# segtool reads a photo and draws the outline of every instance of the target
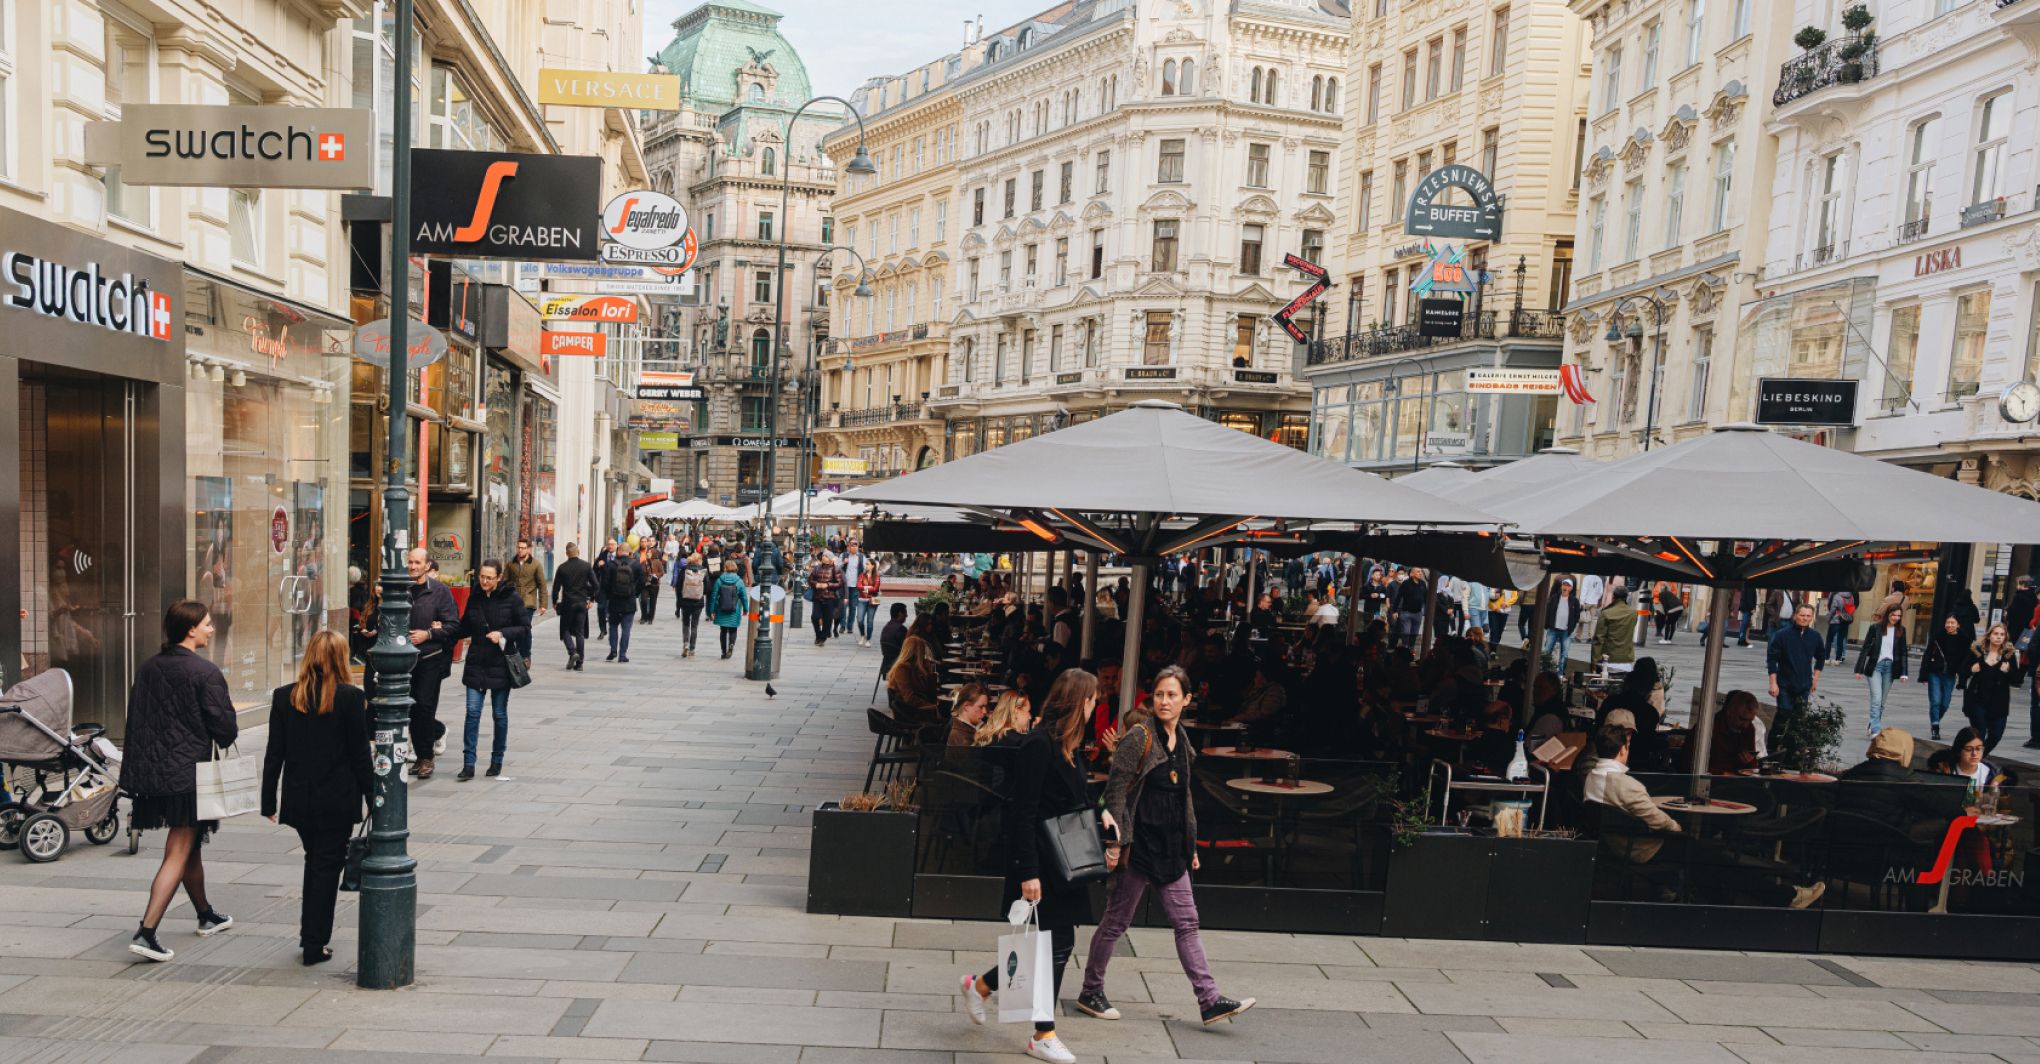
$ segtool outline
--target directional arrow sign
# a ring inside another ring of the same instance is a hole
[[[1308,341],[1308,335],[1294,323],[1293,317],[1301,312],[1330,286],[1328,272],[1322,267],[1294,254],[1287,254],[1283,264],[1302,273],[1311,281],[1308,287],[1287,305],[1272,316],[1298,343]]]

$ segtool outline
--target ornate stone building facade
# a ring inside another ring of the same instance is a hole
[[[1562,403],[1557,440],[1599,458],[1621,457],[1641,450],[1648,425],[1656,445],[1689,438],[1717,424],[1751,418],[1750,375],[1738,352],[1757,342],[1743,305],[1762,294],[1767,231],[1782,213],[1767,189],[1777,153],[1770,124],[1779,65],[1791,51],[1793,5],[1744,0],[1573,0],[1571,7],[1591,28],[1593,43],[1590,120],[1578,220],[1578,252],[1567,326],[1566,361],[1581,365],[1595,404]]]
[[[764,441],[775,431],[784,440],[799,433],[801,369],[816,337],[827,333],[826,270],[817,264],[834,237],[829,211],[837,175],[818,142],[846,118],[840,106],[820,103],[795,117],[812,92],[802,59],[777,29],[781,15],[743,0],[711,0],[674,22],[675,37],[654,59],[654,67],[682,77],[682,110],[646,113],[646,155],[654,186],[685,202],[699,241],[693,296],[662,311],[657,332],[668,367],[692,370],[709,395],[695,412],[682,451],[661,456],[658,468],[682,490],[728,506],[755,502],[766,495]],[[799,482],[796,457],[783,449],[775,468],[773,495]],[[775,370],[772,347],[775,304],[785,283],[783,348]],[[775,277],[781,235],[788,239],[787,271]],[[780,383],[776,418],[772,401],[775,371]]]
[[[1585,32],[1579,19],[1555,0],[1484,3],[1433,2],[1356,5],[1351,56],[1343,72],[1345,163],[1340,170],[1340,219],[1332,266],[1344,289],[1332,291],[1328,328],[1307,359],[1314,400],[1313,451],[1360,467],[1388,471],[1443,459],[1480,466],[1522,457],[1550,444],[1557,398],[1468,394],[1466,370],[1478,367],[1549,369],[1559,364],[1561,315],[1572,264],[1577,181],[1587,109]],[[1435,241],[1407,232],[1406,211],[1413,194],[1428,175],[1457,164],[1482,174],[1502,200],[1501,231],[1496,241]],[[1455,337],[1424,337],[1417,326],[1420,286],[1437,279],[1434,257],[1465,278],[1462,327]]]
[[[1299,349],[1269,319],[1300,285],[1280,264],[1287,251],[1317,257],[1334,225],[1333,198],[1340,146],[1337,106],[1326,107],[1325,82],[1344,73],[1350,14],[1338,0],[1227,3],[1199,0],[1093,0],[1063,4],[973,43],[982,60],[950,84],[959,114],[957,170],[948,362],[929,403],[946,420],[946,454],[956,458],[1158,396],[1247,431],[1303,447],[1307,436],[1306,404],[1294,371]]]

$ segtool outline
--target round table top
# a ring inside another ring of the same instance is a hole
[[[1710,798],[1705,804],[1690,803],[1684,795],[1653,796],[1653,802],[1662,809],[1677,813],[1733,815],[1745,815],[1755,813],[1756,806],[1745,803]]]
[[[1243,777],[1227,780],[1227,786],[1244,793],[1283,796],[1322,796],[1334,792],[1333,786],[1324,782],[1301,779],[1266,779],[1258,777]]]
[[[1762,774],[1761,778],[1775,780],[1795,782],[1824,784],[1838,782],[1837,777],[1829,774],[1818,772],[1778,772]]]
[[[1978,816],[1976,823],[1982,827],[2006,827],[2018,823],[2021,818],[2012,814],[1998,813],[1994,814]]]
[[[1424,735],[1449,741],[1464,742],[1472,741],[1478,738],[1478,733],[1470,731],[1455,731],[1439,728],[1434,728],[1425,730]]]
[[[1243,731],[1247,729],[1247,725],[1243,723],[1231,722],[1196,722],[1185,720],[1180,722],[1183,727],[1195,730],[1220,731],[1238,730]]]
[[[1241,748],[1237,746],[1213,746],[1202,751],[1202,756],[1249,760],[1288,760],[1295,759],[1299,756],[1291,751],[1269,748]]]

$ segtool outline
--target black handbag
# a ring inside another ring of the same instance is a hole
[[[505,667],[510,689],[520,689],[529,685],[532,681],[527,658],[513,650],[505,650]]]
[[[371,819],[363,819],[356,833],[349,838],[344,865],[340,877],[338,889],[344,892],[356,892],[360,889],[362,877],[362,866],[369,851],[369,839],[368,835]]]
[[[1080,810],[1040,821],[1040,828],[1046,864],[1056,880],[1069,885],[1079,885],[1104,878],[1108,874],[1103,843],[1094,810]]]

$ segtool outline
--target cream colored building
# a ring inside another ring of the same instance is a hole
[[[1343,285],[1329,294],[1329,327],[1306,359],[1314,400],[1313,451],[1364,468],[1403,471],[1437,459],[1482,466],[1521,457],[1550,444],[1556,398],[1467,394],[1466,370],[1479,367],[1550,369],[1560,362],[1562,307],[1572,264],[1581,136],[1586,124],[1586,38],[1582,21],[1557,0],[1470,4],[1387,4],[1361,0],[1353,14],[1353,49],[1345,70],[1344,149],[1333,272]],[[1456,163],[1481,172],[1502,198],[1502,228],[1498,242],[1429,240],[1406,232],[1406,205],[1425,176]],[[1432,272],[1432,252],[1458,254],[1473,292],[1464,293],[1464,323],[1457,337],[1422,337],[1416,323],[1420,294],[1411,287]]]
[[[943,315],[949,322],[948,370],[929,401],[946,421],[947,454],[960,457],[1153,398],[1164,398],[1227,424],[1302,448],[1308,436],[1305,391],[1294,372],[1300,352],[1270,318],[1302,288],[1298,275],[1280,266],[1286,252],[1320,257],[1333,229],[1341,108],[1351,97],[1326,90],[1345,70],[1350,14],[1339,0],[1273,0],[1263,3],[1163,0],[1103,0],[1057,6],[970,44],[983,61],[950,84],[961,111],[953,240],[957,241]]]
[[[942,57],[899,75],[872,79],[852,97],[864,121],[864,145],[880,172],[860,178],[842,170],[860,144],[854,124],[831,135],[826,146],[842,177],[833,208],[837,248],[832,257],[832,333],[820,359],[821,387],[816,454],[862,461],[863,475],[822,474],[821,482],[855,484],[943,461],[944,427],[928,402],[946,377],[952,280],[960,104],[948,83],[971,69],[965,63],[981,58],[981,48]],[[871,289],[870,297],[854,296],[860,276]]]
[[[1777,154],[1770,123],[1780,64],[1792,53],[1793,5],[1747,0],[1573,0],[1572,9],[1590,24],[1593,36],[1592,114],[1578,220],[1579,238],[1564,357],[1582,367],[1595,404],[1562,403],[1558,442],[1607,459],[1642,450],[1647,424],[1656,446],[1689,438],[1713,425],[1752,417],[1744,373],[1735,363],[1745,304],[1757,296],[1774,212],[1771,179]],[[1621,339],[1605,339],[1612,323]]]

